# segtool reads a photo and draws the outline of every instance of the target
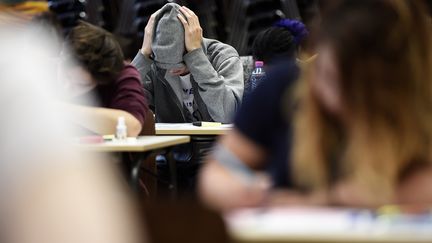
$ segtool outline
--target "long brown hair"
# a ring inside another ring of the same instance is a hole
[[[89,71],[99,85],[109,84],[115,80],[124,67],[124,57],[120,46],[113,35],[104,29],[83,21],[79,21],[78,25],[73,28],[66,38],[66,40],[72,52],[72,57],[79,62],[79,64]]]
[[[313,65],[304,73],[298,94],[301,105],[295,115],[294,126],[294,147],[293,151],[294,177],[298,184],[311,190],[327,190],[336,182],[348,180],[364,189],[366,199],[377,202],[388,202],[394,196],[394,188],[404,170],[414,163],[431,161],[432,135],[432,41],[429,22],[419,0],[346,0],[339,1],[325,12],[321,23],[318,43],[330,46],[334,52],[340,78],[339,82],[341,99],[344,107],[349,110],[351,115],[349,129],[341,125],[340,121],[326,111],[312,92],[310,77],[314,70]]]

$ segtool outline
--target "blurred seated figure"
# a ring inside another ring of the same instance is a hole
[[[300,45],[304,39],[309,34],[304,24],[300,21],[287,19],[281,19],[271,27],[259,33],[254,40],[252,47],[253,60],[258,61],[262,61],[264,64],[264,68],[266,72],[270,71],[271,67],[277,63],[286,60],[296,60],[300,50]],[[251,75],[245,83],[245,88],[243,97],[243,101],[247,97],[258,84],[253,82],[259,82],[259,79],[253,79]]]
[[[148,107],[146,98],[140,80],[140,75],[134,66],[125,64],[120,46],[109,32],[85,22],[80,22],[70,33],[65,40],[69,49],[64,48],[61,57],[60,73],[67,90],[71,103],[65,105],[69,112],[77,115],[72,118],[75,123],[92,132],[99,134],[114,134],[118,117],[124,117],[126,122],[128,136],[136,136],[140,134]],[[93,104],[89,102],[89,97],[95,99]]]
[[[4,0],[0,2],[0,23],[3,25],[16,26],[16,27],[25,25],[33,23],[37,23],[37,28],[44,28],[44,32],[50,35],[50,39],[57,40],[51,44],[56,45],[49,48],[53,50],[49,52],[56,56],[57,56],[60,51],[60,24],[53,13],[49,10],[49,6],[47,1],[37,1],[15,0]],[[33,27],[36,28],[36,25]]]
[[[335,2],[326,9],[315,44],[319,54],[314,62],[299,70],[293,62],[283,64],[274,70],[262,84],[243,105],[236,117],[234,130],[221,139],[200,175],[200,194],[203,200],[211,206],[221,209],[245,206],[257,206],[266,203],[279,203],[335,205],[373,207],[389,203],[432,203],[432,169],[431,165],[432,117],[432,51],[431,28],[421,1],[347,0]],[[293,85],[298,77],[300,82]]]
[[[0,23],[0,85],[0,107],[2,114],[0,121],[0,207],[0,238],[2,243],[119,243],[142,243],[142,224],[132,195],[123,181],[114,164],[105,162],[105,158],[83,153],[71,138],[77,135],[66,121],[71,114],[58,105],[58,101],[64,94],[56,84],[56,71],[52,64],[52,46],[58,45],[49,38],[49,33],[39,26],[27,25],[13,26]]]

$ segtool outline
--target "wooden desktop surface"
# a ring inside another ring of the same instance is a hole
[[[207,127],[195,126],[190,123],[156,123],[156,135],[223,135],[232,129],[232,124],[225,124],[218,126],[211,126]]]
[[[419,243],[432,242],[432,218],[419,220],[414,220],[409,216],[404,219],[397,215],[377,215],[364,211],[356,211],[344,209],[288,207],[284,208],[240,209],[225,215],[225,220],[228,226],[228,231],[233,242],[240,243],[328,243],[343,243],[347,242],[360,243]]]
[[[133,140],[129,138],[125,141],[108,141],[101,143],[94,143],[96,144],[88,143],[82,143],[78,145],[79,147],[89,151],[104,152],[144,152],[163,148],[186,143],[190,142],[190,136],[141,136]]]
[[[322,235],[313,233],[300,235],[288,235],[290,234],[283,235],[248,232],[239,232],[234,231],[229,233],[233,243],[432,243],[432,238],[426,238],[418,237],[415,235],[392,235],[388,234],[378,235],[350,235],[349,233],[343,234],[335,234],[331,235],[327,234]]]

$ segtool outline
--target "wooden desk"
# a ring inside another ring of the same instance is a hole
[[[343,243],[347,242],[362,243],[400,243],[405,242],[419,243],[432,242],[432,217],[425,223],[420,223],[413,220],[409,221],[392,220],[388,218],[381,218],[367,213],[354,213],[351,211],[342,209],[304,208],[278,208],[274,209],[253,209],[239,210],[225,216],[228,226],[228,230],[233,242],[240,243],[334,243]]]
[[[126,141],[109,141],[101,143],[91,144],[87,143],[78,145],[82,150],[93,152],[133,152],[138,153],[139,156],[134,156],[130,159],[128,155],[123,157],[129,159],[132,165],[130,175],[131,185],[134,190],[139,191],[139,175],[142,162],[151,155],[163,149],[167,149],[169,154],[170,147],[181,144],[188,143],[190,142],[190,136],[141,136],[135,139],[128,138]],[[177,192],[177,183],[176,166],[175,161],[171,158],[169,160],[171,187],[172,185],[174,197]]]
[[[141,136],[136,139],[129,139],[129,137],[127,141],[108,141],[103,143],[89,144],[79,144],[80,147],[86,150],[100,152],[145,152],[160,149],[190,142],[190,136]]]
[[[204,135],[202,136],[209,135],[223,135],[227,132],[232,130],[232,124],[224,124],[220,126],[214,127],[205,127],[195,126],[190,123],[156,123],[156,135],[186,135],[197,136]]]
[[[363,235],[353,235],[346,233],[330,235],[326,234],[314,234],[312,231],[310,234],[294,235],[285,234],[287,235],[260,234],[235,232],[231,232],[232,242],[235,243],[428,243],[432,242],[432,238],[420,238],[414,235],[394,235],[390,234],[376,235],[367,235],[367,232]]]

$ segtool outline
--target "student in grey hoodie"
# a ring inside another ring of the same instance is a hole
[[[237,52],[233,47],[215,40],[203,38],[198,18],[192,10],[174,3],[168,3],[151,16],[145,29],[145,34],[142,48],[131,63],[140,71],[144,88],[148,91],[150,107],[155,111],[157,122],[177,123],[182,122],[205,121],[230,122],[233,115],[239,105],[242,98],[244,85],[242,65]]]

